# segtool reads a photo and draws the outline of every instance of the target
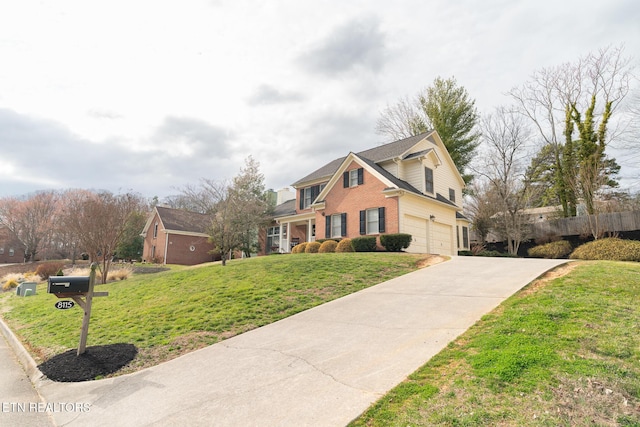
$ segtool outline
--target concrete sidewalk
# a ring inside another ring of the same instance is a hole
[[[7,340],[0,333],[0,426],[23,427],[47,427],[53,425],[37,392],[24,369],[22,364],[17,358],[12,346],[8,344]]]
[[[116,378],[80,383],[56,383],[46,379],[36,381],[37,389],[46,402],[76,404],[78,410],[53,412],[56,425],[75,426],[198,426],[343,426],[353,419],[505,299],[541,274],[566,261],[552,260],[468,257],[456,257],[449,261],[417,271],[189,354],[149,369]]]

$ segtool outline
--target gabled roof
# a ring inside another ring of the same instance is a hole
[[[163,225],[165,231],[183,234],[207,235],[207,230],[210,224],[210,218],[206,215],[180,209],[176,209],[160,206],[156,206],[154,209]],[[151,215],[146,224],[142,234],[146,234],[152,222],[155,215]]]
[[[400,157],[404,156],[408,150],[409,150],[419,142],[429,136],[433,131],[432,131],[382,145],[363,151],[356,153],[359,157],[378,163]],[[315,171],[292,184],[295,188],[298,184],[325,178],[330,178],[338,169],[346,157],[341,157],[330,162]]]

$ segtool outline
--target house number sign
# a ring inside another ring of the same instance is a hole
[[[66,301],[62,300],[64,301],[59,301],[55,303],[55,308],[60,309],[69,309],[73,307],[75,305],[73,301]]]

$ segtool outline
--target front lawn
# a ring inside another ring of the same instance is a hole
[[[568,275],[552,280],[535,282],[516,294],[479,322],[370,408],[366,413],[353,422],[353,426],[616,426],[640,426],[640,263],[600,262],[579,263]]]
[[[226,267],[214,265],[150,274],[135,275],[128,280],[96,286],[96,291],[108,291],[110,296],[94,299],[87,345],[94,346],[121,343],[133,344],[139,349],[136,359],[119,373],[130,372],[162,362],[229,337],[292,315],[299,312],[417,269],[419,263],[425,256],[389,253],[317,254],[278,255],[229,262]],[[47,284],[38,284],[37,295],[22,298],[9,291],[0,295],[0,313],[39,362],[78,346],[83,311],[77,306],[69,310],[57,310],[54,306],[58,298],[46,292]]]

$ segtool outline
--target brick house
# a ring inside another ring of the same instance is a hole
[[[10,231],[7,227],[0,226],[0,263],[20,263],[24,262],[24,247]]]
[[[386,233],[409,233],[413,239],[407,252],[456,255],[458,250],[469,250],[469,220],[462,215],[462,192],[464,182],[437,132],[432,131],[335,159],[292,184],[296,192],[296,199],[278,205],[275,210],[273,223],[261,234],[262,253],[288,252],[298,243],[328,238],[352,238],[364,235],[379,236]]]
[[[143,262],[170,264],[192,265],[219,260],[220,255],[209,253],[215,248],[208,240],[208,235],[206,231],[210,221],[206,215],[168,207],[156,206],[149,217],[141,234],[144,238],[143,257]]]

